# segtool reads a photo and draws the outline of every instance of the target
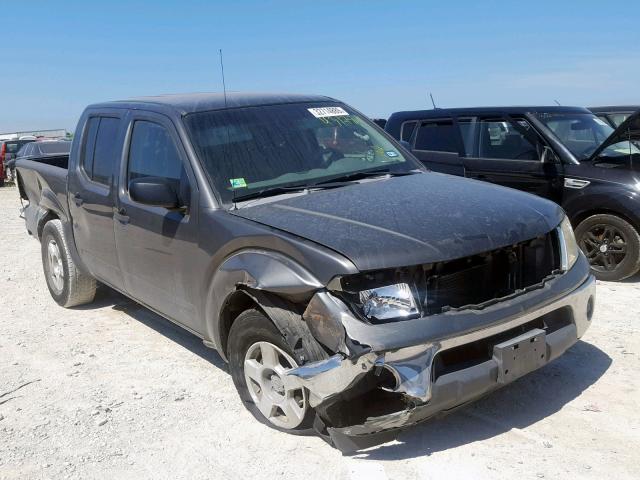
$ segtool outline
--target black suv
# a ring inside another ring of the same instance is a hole
[[[637,113],[631,115],[615,130],[607,123],[585,108],[571,107],[497,107],[442,109],[393,113],[386,125],[386,130],[406,145],[431,170],[468,177],[514,188],[545,197],[561,205],[570,217],[580,245],[586,255],[597,278],[605,280],[620,280],[635,274],[640,268],[640,175],[638,171],[640,164],[640,121]]]

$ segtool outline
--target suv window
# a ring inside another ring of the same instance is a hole
[[[453,124],[452,120],[439,120],[435,121],[423,122],[420,126],[416,137],[415,150],[421,150],[447,152],[458,153],[459,149],[456,139],[457,133]]]
[[[530,131],[533,133],[532,127],[523,119],[516,120],[517,126],[510,121],[502,119],[482,119],[479,124],[480,128],[479,157],[489,158],[523,160],[539,160],[539,156],[537,146],[533,143],[524,135],[523,131]]]
[[[608,115],[608,117],[616,128],[620,126],[631,114],[629,113],[613,113]]]
[[[82,167],[89,178],[96,182],[104,185],[108,185],[115,170],[117,164],[116,151],[116,138],[120,123],[120,119],[112,117],[91,117],[87,123],[87,132],[82,153]]]
[[[401,140],[405,141],[410,142],[412,136],[415,130],[417,123],[416,121],[412,121],[410,122],[406,122],[402,124],[401,129]]]

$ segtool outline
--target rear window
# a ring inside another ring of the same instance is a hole
[[[447,152],[458,153],[458,146],[456,138],[457,133],[451,120],[423,122],[420,126],[416,137],[415,150],[421,150]]]
[[[117,163],[117,144],[116,140],[120,123],[120,119],[112,117],[93,117],[88,120],[85,140],[82,152],[82,165],[85,172],[89,178],[98,183],[105,185],[109,185],[111,178],[115,171]]]
[[[40,143],[39,148],[42,154],[64,154],[70,152],[70,148],[71,142],[61,141],[59,142],[54,142]]]

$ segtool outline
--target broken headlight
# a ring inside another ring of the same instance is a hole
[[[574,265],[578,258],[579,254],[579,248],[577,244],[572,226],[567,216],[565,216],[558,228],[558,233],[560,238],[561,258],[561,267],[563,271],[567,271]]]
[[[369,320],[380,320],[403,319],[411,318],[419,315],[417,303],[409,285],[405,283],[399,283],[397,284],[365,290],[359,292],[359,297],[363,313]]]

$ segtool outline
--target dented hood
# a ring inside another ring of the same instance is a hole
[[[301,195],[235,210],[231,213],[308,239],[339,252],[348,258],[362,271],[445,261],[480,253],[527,240],[548,232],[560,223],[563,213],[559,206],[541,198],[514,190],[463,178],[430,172],[401,177],[394,177]]]

